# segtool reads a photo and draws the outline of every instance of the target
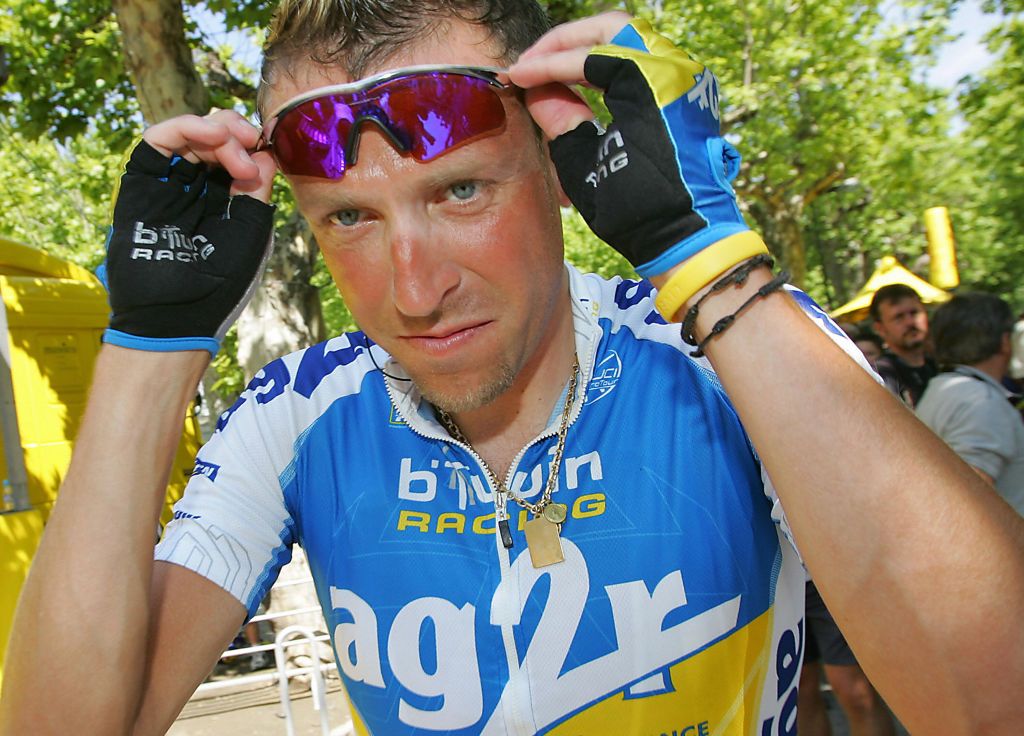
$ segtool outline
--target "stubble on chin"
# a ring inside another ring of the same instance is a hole
[[[454,377],[446,380],[418,381],[413,375],[413,381],[424,398],[436,407],[450,414],[456,414],[477,409],[487,405],[507,391],[513,384],[516,376],[511,367],[504,362],[494,365],[494,369],[475,385],[460,385],[459,377]]]

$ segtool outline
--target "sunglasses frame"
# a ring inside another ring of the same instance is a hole
[[[381,84],[405,77],[438,72],[470,77],[484,81],[497,90],[510,88],[514,85],[498,81],[498,75],[506,75],[509,69],[501,67],[435,64],[431,65],[416,65],[389,70],[351,82],[314,88],[291,98],[278,107],[267,118],[267,123],[262,129],[257,149],[273,149],[273,137],[279,120],[296,108],[310,101],[327,96],[353,94],[369,90]]]

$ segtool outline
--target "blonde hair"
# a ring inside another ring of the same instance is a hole
[[[392,55],[401,47],[421,40],[429,35],[443,32],[446,24],[454,20],[478,24],[487,31],[496,51],[496,61],[509,64],[549,28],[547,14],[535,0],[281,0],[268,30],[256,107],[262,111],[267,87],[274,83],[274,75],[281,67],[303,61],[311,61],[317,65],[340,68],[351,78],[360,78],[371,65]]]

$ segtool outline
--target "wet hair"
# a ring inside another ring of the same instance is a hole
[[[324,67],[337,67],[354,79],[364,76],[367,69],[392,55],[404,46],[422,41],[426,37],[444,31],[446,24],[454,20],[477,24],[486,30],[499,64],[510,64],[551,27],[546,12],[535,0],[282,0],[274,15],[263,50],[264,57],[256,106],[262,111],[267,87],[274,82],[274,74],[284,67],[307,60]]]
[[[869,309],[870,315],[874,321],[880,321],[880,309],[882,304],[887,303],[894,303],[909,298],[921,301],[920,296],[912,287],[904,284],[889,284],[878,289],[873,296]]]
[[[931,332],[934,340],[936,360],[943,366],[959,365],[972,365],[983,361],[1001,350],[1004,335],[1012,332],[1014,321],[1010,307],[1004,300],[994,295],[982,293],[959,294],[935,311],[931,324]]]

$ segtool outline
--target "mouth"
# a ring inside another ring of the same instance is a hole
[[[456,325],[440,326],[424,333],[405,335],[400,339],[415,350],[433,355],[441,356],[460,349],[483,334],[492,323],[491,321],[485,321]]]

